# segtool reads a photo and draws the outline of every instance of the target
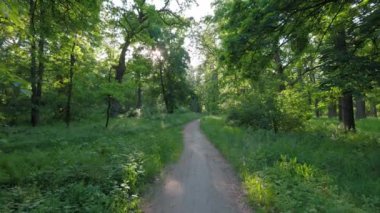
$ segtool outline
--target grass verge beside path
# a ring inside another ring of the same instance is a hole
[[[67,128],[62,124],[57,124],[53,126],[44,126],[33,129],[29,127],[9,127],[0,129],[0,212],[133,212],[138,211],[139,196],[145,184],[151,181],[167,163],[176,160],[180,155],[182,148],[182,131],[183,125],[199,116],[192,113],[185,113],[157,117],[153,119],[132,119],[128,118],[112,120],[111,126],[106,130],[103,126],[103,121],[96,122],[92,121],[73,123],[71,127]]]
[[[345,134],[337,130],[335,121],[324,119],[310,121],[308,126],[304,132],[274,134],[268,131],[259,130],[255,131],[227,125],[221,117],[202,117],[201,128],[211,141],[231,163],[239,173],[247,190],[250,203],[258,212],[380,212],[380,120],[374,119],[362,120],[358,122],[358,134]]]

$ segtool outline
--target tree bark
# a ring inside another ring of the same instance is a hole
[[[355,122],[354,118],[353,101],[352,92],[345,92],[343,93],[342,104],[342,114],[344,129],[347,131],[355,131]]]
[[[328,117],[331,118],[336,117],[338,113],[337,112],[337,107],[336,102],[331,102],[330,104],[329,102],[328,109]]]
[[[106,118],[106,122],[105,127],[108,128],[110,117],[111,111],[112,101],[112,97],[109,93],[107,96],[107,103]],[[111,78],[113,66],[112,68],[112,65],[109,71],[108,78],[108,82],[111,83]]]
[[[366,118],[366,110],[365,101],[363,95],[359,94],[356,98],[355,104],[356,102],[356,117],[357,119],[361,119]]]
[[[320,100],[316,98],[314,102],[314,106],[316,118],[319,118],[321,115],[320,111],[318,107],[319,101]]]
[[[40,18],[40,24],[39,22],[40,28],[38,44],[38,69],[36,73],[36,81],[35,100],[34,98],[35,104],[35,120],[35,124],[36,126],[40,119],[40,109],[42,97],[42,90],[43,78],[45,67],[45,54],[44,50],[45,46],[45,36],[43,30],[45,24],[44,20],[45,14],[45,9],[43,0],[39,0]]]
[[[343,125],[346,131],[355,131],[354,109],[353,106],[352,88],[349,87],[344,89],[343,88],[342,106],[342,117]],[[347,55],[348,53],[347,48],[346,37],[346,33],[344,28],[341,27],[336,29],[337,35],[336,33],[335,44],[335,48],[338,52],[338,54],[343,55]],[[345,66],[346,61],[341,59],[338,59],[338,63],[340,67],[337,69],[341,69],[341,67]]]
[[[116,72],[115,79],[120,83],[122,82],[124,74],[125,74],[126,68],[126,60],[125,62],[126,53],[130,44],[130,42],[128,38],[127,38],[124,43],[119,57],[118,64],[116,68]]]
[[[73,83],[74,67],[76,60],[74,53],[75,48],[76,44],[74,40],[70,55],[70,60],[69,77],[69,81],[68,85],[67,98],[66,111],[65,120],[67,127],[69,127],[71,119],[71,107],[72,93]]]
[[[32,93],[31,96],[31,122],[32,126],[36,126],[38,124],[39,118],[38,98],[37,91],[37,69],[36,50],[37,52],[36,40],[35,19],[36,3],[34,0],[30,0],[29,3],[29,18],[30,18],[29,22],[30,44],[31,42],[30,51],[31,58],[30,73],[30,80]]]

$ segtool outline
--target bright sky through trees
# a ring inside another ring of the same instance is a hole
[[[214,0],[198,0],[196,5],[194,5],[184,13],[188,17],[192,17],[198,22],[204,17],[208,15],[212,15],[213,14],[213,10],[212,9],[211,4]],[[193,45],[195,41],[191,41],[191,39],[189,38],[185,40],[185,44],[191,56],[191,64],[194,68],[202,63],[202,56],[198,55],[200,54]]]
[[[185,16],[188,17],[193,17],[195,21],[199,22],[204,17],[213,14],[213,10],[211,6],[213,0],[197,0],[197,4],[194,4],[184,12]],[[198,51],[196,50],[195,45],[194,45],[196,41],[194,41],[190,38],[186,38],[185,43],[186,48],[189,52],[191,56],[191,64],[194,68],[202,63],[202,57]],[[163,3],[163,1],[152,0],[149,2],[153,2],[157,7],[162,7]],[[180,10],[177,4],[171,4],[171,9],[175,11],[176,11]],[[117,5],[121,5],[123,1],[119,0],[113,0],[114,4]]]

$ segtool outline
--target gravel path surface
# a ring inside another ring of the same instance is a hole
[[[238,180],[231,167],[201,132],[199,126],[199,119],[188,124],[184,130],[184,149],[180,161],[166,169],[163,180],[159,182],[153,191],[148,202],[143,206],[143,211],[147,213],[214,213],[251,212],[250,208],[246,204],[243,192]]]

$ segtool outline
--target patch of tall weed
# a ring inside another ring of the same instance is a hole
[[[204,117],[201,123],[201,128],[214,144],[233,165],[239,173],[246,188],[250,202],[258,211],[273,212],[378,212],[380,208],[380,169],[380,144],[372,127],[367,127],[366,122],[373,123],[368,125],[380,125],[380,121],[364,120],[358,122],[358,132],[354,134],[345,134],[337,128],[336,122],[328,119],[314,119],[308,122],[304,131],[274,134],[273,132],[265,130],[253,130],[229,126],[222,119],[215,117]]]
[[[35,128],[26,127],[7,127],[0,130],[1,135],[6,135],[0,145],[0,212],[134,212],[139,212],[138,207],[142,190],[146,184],[152,181],[165,164],[178,158],[182,148],[182,128],[185,123],[198,117],[198,115],[190,113],[176,113],[178,114],[157,116],[153,119],[144,118],[136,119],[127,118],[113,119],[108,129],[104,129],[102,121],[73,122],[69,129],[60,124]]]

